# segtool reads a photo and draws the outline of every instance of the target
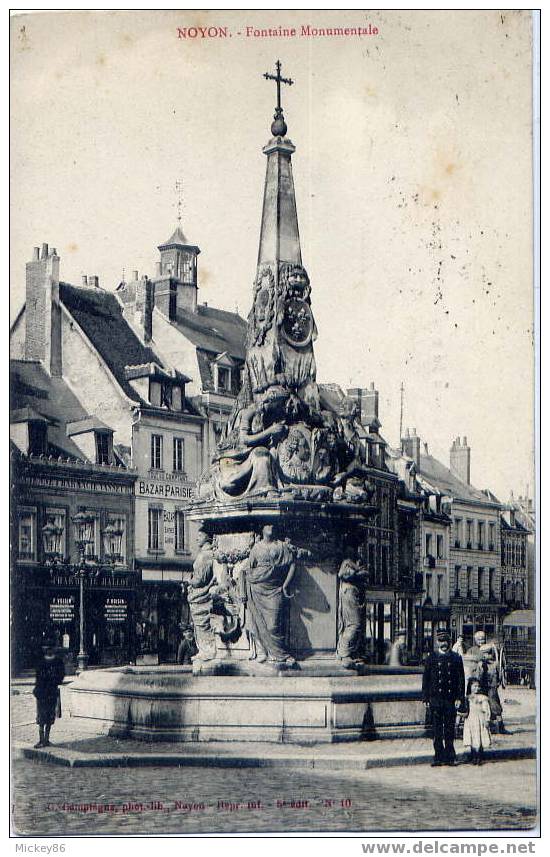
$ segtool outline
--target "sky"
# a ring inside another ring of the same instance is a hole
[[[319,333],[315,348],[319,380],[347,388],[375,384],[380,393],[381,432],[392,446],[399,442],[400,384],[404,383],[404,428],[414,426],[431,453],[447,465],[452,438],[466,436],[472,451],[472,484],[493,490],[501,499],[534,490],[533,384],[531,20],[529,12],[467,11],[255,11],[32,13],[11,19],[11,318],[24,302],[25,266],[35,246],[47,241],[60,255],[61,280],[80,284],[82,274],[97,274],[104,289],[112,289],[134,270],[154,276],[158,247],[176,226],[176,181],[183,183],[183,228],[192,243],[199,244],[199,301],[248,315],[257,256],[267,142],[275,103],[275,86],[262,77],[279,60],[295,84],[282,92],[288,135],[296,146],[293,165],[303,260],[312,284],[312,305]],[[369,27],[379,33],[361,36],[301,36],[301,27]],[[246,35],[246,28],[264,30],[281,26],[298,32],[290,37]],[[206,36],[178,38],[178,28],[202,28]]]

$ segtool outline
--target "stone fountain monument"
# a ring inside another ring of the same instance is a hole
[[[114,734],[178,740],[330,741],[419,732],[424,727],[418,672],[400,668],[373,672],[362,659],[364,588],[371,578],[363,553],[368,522],[378,511],[354,408],[333,406],[317,383],[314,347],[317,332],[311,305],[311,283],[302,262],[291,161],[295,148],[288,136],[280,98],[281,83],[293,83],[281,76],[279,62],[274,75],[264,75],[277,83],[277,104],[269,142],[263,149],[267,164],[257,267],[249,316],[242,386],[212,464],[200,481],[188,517],[200,525],[199,548],[187,593],[198,650],[191,674],[180,669],[128,667],[82,674],[71,688],[71,716],[91,716],[106,721]]]

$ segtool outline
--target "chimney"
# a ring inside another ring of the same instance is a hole
[[[152,316],[154,304],[154,284],[144,275],[136,284],[135,322],[139,329],[144,343],[147,344],[152,341]]]
[[[88,279],[88,283],[90,287],[99,288],[99,277],[96,275],[89,275]]]
[[[450,468],[453,474],[459,479],[466,484],[470,485],[470,466],[471,450],[467,443],[467,438],[463,436],[462,445],[459,436],[453,442],[450,451]]]
[[[44,243],[40,253],[39,248],[34,248],[32,261],[26,263],[25,359],[42,362],[47,372],[53,376],[60,376],[62,371],[61,334],[61,311],[59,301],[59,259],[54,250],[49,252],[48,244]]]
[[[401,450],[403,454],[412,459],[415,463],[417,468],[420,468],[420,438],[416,433],[416,428],[412,428],[411,430],[407,429],[406,432],[406,436],[401,439]]]
[[[374,429],[376,432],[381,425],[378,419],[379,393],[375,388],[375,383],[371,381],[370,388],[349,388],[346,395],[357,404],[360,422],[365,426]]]
[[[87,287],[88,285],[88,280],[87,275],[82,275],[82,285],[83,287]]]

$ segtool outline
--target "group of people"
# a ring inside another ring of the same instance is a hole
[[[503,679],[498,649],[494,643],[488,643],[485,632],[479,630],[474,636],[474,645],[466,651],[463,640],[460,636],[451,650],[451,638],[448,631],[440,629],[437,633],[436,649],[429,654],[425,663],[423,681],[423,700],[428,709],[429,720],[433,730],[434,758],[431,766],[457,765],[456,752],[454,746],[457,718],[463,719],[463,746],[469,751],[471,764],[483,764],[484,752],[491,744],[491,731],[506,732],[502,716],[502,709],[498,689]]]

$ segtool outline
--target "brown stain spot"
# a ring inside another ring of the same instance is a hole
[[[67,252],[72,253],[73,253],[79,250],[77,243],[73,242],[72,242],[68,244],[66,248]]]
[[[126,33],[122,35],[122,42],[127,45],[131,45],[134,41],[133,37]]]
[[[437,189],[432,188],[429,192],[432,201],[439,201],[441,197],[441,192]]]
[[[104,54],[99,54],[99,55],[96,60],[97,65],[104,66],[105,66],[106,62],[106,58],[105,58]]]
[[[20,49],[21,51],[30,49],[29,41],[25,25],[20,27],[19,34]]]
[[[453,174],[456,168],[456,164],[452,163],[448,163],[445,168],[445,172],[449,175]]]
[[[200,275],[200,279],[199,286],[204,286],[208,284],[211,280],[211,275],[207,268],[201,267]]]

